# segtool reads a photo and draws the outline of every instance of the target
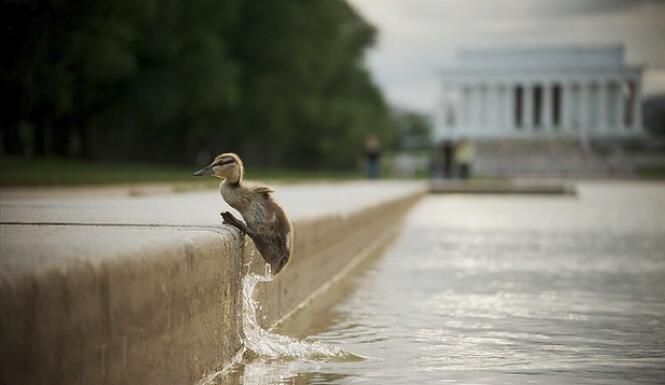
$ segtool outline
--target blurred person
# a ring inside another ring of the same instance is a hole
[[[454,160],[457,171],[457,176],[462,179],[467,179],[471,177],[473,160],[475,155],[473,146],[471,142],[466,139],[462,139],[455,145],[454,152]]]
[[[367,178],[372,179],[378,179],[380,172],[380,158],[381,152],[380,143],[378,139],[375,134],[371,134],[366,137],[364,154],[365,158],[366,174]]]

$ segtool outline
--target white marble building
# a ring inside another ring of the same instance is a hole
[[[629,137],[643,134],[641,110],[641,67],[626,65],[624,61],[624,48],[618,44],[609,46],[529,48],[464,49],[459,51],[457,65],[442,70],[443,91],[437,114],[435,137],[436,141],[446,138],[575,138],[583,141],[592,138]]]

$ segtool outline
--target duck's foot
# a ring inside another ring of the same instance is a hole
[[[245,224],[233,216],[230,212],[226,211],[219,214],[223,217],[223,223],[226,224],[236,227],[240,232],[244,234],[248,233],[248,230]]]

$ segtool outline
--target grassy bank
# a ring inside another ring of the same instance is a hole
[[[134,163],[104,163],[76,160],[52,159],[29,159],[9,157],[1,157],[0,162],[0,186],[62,186],[119,184],[134,183],[177,183],[198,182],[202,180],[193,177],[192,173],[197,170],[197,166],[187,167]],[[283,182],[293,182],[319,180],[339,180],[360,178],[361,174],[351,171],[308,171],[262,168],[264,169],[251,169],[246,172],[247,179],[262,180],[277,180]],[[210,180],[212,185],[214,181]]]

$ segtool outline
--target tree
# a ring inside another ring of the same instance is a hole
[[[76,1],[48,0],[44,1],[5,1],[2,5],[3,20],[7,23],[1,40],[9,45],[2,67],[2,81],[9,112],[2,117],[4,152],[21,153],[27,144],[36,155],[89,156],[95,159],[112,159],[191,163],[201,151],[237,150],[249,163],[306,167],[349,167],[354,165],[366,134],[372,132],[389,142],[393,127],[384,99],[363,65],[363,54],[374,42],[376,31],[342,0],[229,0],[225,1],[209,0],[100,0]],[[23,144],[18,126],[32,126],[34,140]]]

